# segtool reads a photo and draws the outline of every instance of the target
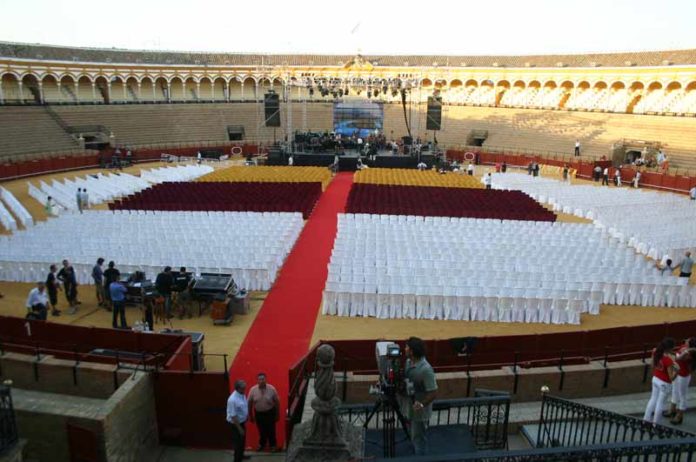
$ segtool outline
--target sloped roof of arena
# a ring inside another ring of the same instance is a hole
[[[353,62],[357,57],[353,55],[235,53],[168,51],[159,51],[73,47],[22,43],[0,42],[0,57],[38,60],[87,62],[121,64],[167,65],[258,66],[341,66]],[[599,67],[662,66],[668,64],[696,64],[696,49],[683,50],[555,55],[486,56],[408,55],[365,55],[358,58],[373,66],[448,67]]]

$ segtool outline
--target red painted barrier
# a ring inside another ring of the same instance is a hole
[[[640,183],[642,187],[661,189],[665,189],[676,192],[688,193],[690,189],[696,185],[696,177],[679,176],[655,172],[641,171],[641,179]],[[501,154],[478,151],[479,164],[493,164],[505,161],[508,165],[525,166],[534,161],[543,164],[555,166],[564,166],[567,162],[555,159],[545,159],[539,156],[525,155],[509,153]],[[594,165],[609,166],[613,177],[613,169],[610,161],[584,162],[579,161],[568,164],[577,171],[579,177],[586,178],[592,178]],[[474,151],[447,150],[446,154],[449,160],[456,160],[461,163],[466,163],[466,153]],[[623,183],[631,181],[635,175],[636,169],[632,167],[623,167],[621,170]]]

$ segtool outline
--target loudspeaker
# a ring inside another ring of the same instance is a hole
[[[279,95],[275,93],[268,93],[264,95],[264,103],[265,125],[267,127],[281,127],[279,100]]]
[[[428,97],[427,110],[426,126],[426,130],[441,130],[441,119],[442,101],[442,97],[436,96],[438,97]]]

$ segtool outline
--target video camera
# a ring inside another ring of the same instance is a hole
[[[413,396],[413,385],[405,376],[404,363],[401,356],[401,349],[399,345],[393,342],[384,341],[376,343],[375,348],[376,360],[380,377],[378,384],[370,389],[371,394],[385,395],[389,397],[395,397],[396,395],[409,396]]]

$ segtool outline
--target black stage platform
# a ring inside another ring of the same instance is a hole
[[[476,451],[475,443],[467,425],[439,425],[428,428],[428,446],[430,455],[440,455],[470,453]],[[383,442],[383,430],[369,429],[365,431],[365,448],[364,455],[366,459],[380,459],[384,457]],[[396,443],[395,449],[396,457],[406,457],[413,456],[413,446],[401,429],[397,429],[395,437]]]
[[[338,156],[339,162],[339,171],[356,171],[359,157],[367,167],[396,168],[416,168],[419,161],[418,157],[414,156],[394,154],[390,151],[380,151],[372,160],[367,156],[363,155],[359,155],[358,151],[344,151],[339,153],[331,152],[314,153],[298,152],[292,153],[293,161],[293,166],[319,166],[328,167],[333,165],[336,156]],[[286,152],[276,151],[270,151],[265,165],[276,166],[289,165],[288,160],[291,154]],[[420,160],[426,164],[428,168],[432,168],[437,159],[431,152],[427,152],[420,155]]]

